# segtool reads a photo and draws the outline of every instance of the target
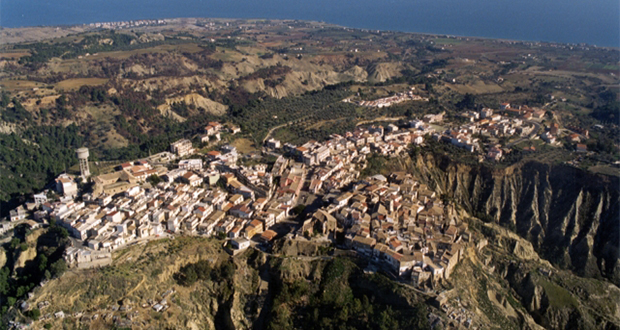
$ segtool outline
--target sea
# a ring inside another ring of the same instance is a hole
[[[183,17],[291,19],[321,21],[356,28],[506,39],[571,43],[581,43],[609,47],[620,47],[620,1],[616,0],[222,0],[218,1],[200,0],[0,0],[0,27],[9,27],[71,25],[101,22]]]

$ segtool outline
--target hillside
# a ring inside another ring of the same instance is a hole
[[[27,301],[33,306],[41,305],[41,318],[35,325],[49,324],[53,327],[102,329],[112,327],[223,329],[243,329],[338,328],[346,323],[348,327],[375,329],[380,327],[391,329],[406,327],[425,328],[438,317],[445,326],[453,322],[445,311],[437,308],[436,301],[441,300],[447,309],[464,308],[474,324],[487,328],[590,328],[594,327],[617,328],[620,321],[617,287],[594,279],[583,279],[555,268],[536,254],[529,243],[503,229],[483,224],[473,218],[470,223],[476,229],[476,244],[469,247],[464,260],[445,287],[435,288],[441,295],[422,293],[405,284],[391,281],[383,275],[363,272],[366,261],[353,257],[337,257],[320,253],[307,255],[309,242],[282,241],[285,246],[302,244],[307,247],[276,249],[279,254],[269,254],[251,249],[233,259],[221,249],[221,241],[187,237],[156,241],[115,252],[113,265],[99,270],[71,270],[34,291],[34,296]],[[151,307],[165,299],[168,308],[163,312],[157,312]],[[64,320],[52,316],[59,311],[65,312]],[[304,255],[290,254],[303,251]]]

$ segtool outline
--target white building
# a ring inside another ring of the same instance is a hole
[[[170,148],[171,152],[176,153],[178,157],[183,157],[194,153],[194,150],[191,141],[187,139],[183,139],[175,142],[170,145]]]
[[[203,167],[203,161],[200,159],[188,159],[186,160],[181,160],[178,165],[180,169],[188,170],[201,170]]]

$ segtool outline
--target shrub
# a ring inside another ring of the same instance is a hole
[[[40,315],[41,315],[40,310],[35,308],[27,312],[26,315],[27,316],[36,321],[37,320],[39,319]]]

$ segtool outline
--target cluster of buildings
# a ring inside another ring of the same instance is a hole
[[[500,106],[500,111],[504,113],[505,115],[509,115],[515,117],[519,117],[525,120],[532,120],[530,119],[538,120],[542,120],[547,112],[543,109],[537,108],[531,108],[527,106],[515,105],[508,103],[502,103]]]
[[[87,25],[92,28],[115,29],[132,28],[144,26],[155,25],[163,25],[167,23],[166,20],[160,19],[155,19],[151,20],[133,20],[129,21],[107,22],[103,22],[91,23]]]
[[[229,124],[225,127],[221,124],[217,122],[209,122],[207,126],[204,126],[203,133],[200,137],[200,141],[203,143],[208,143],[213,137],[217,141],[221,141],[221,133],[227,132],[233,135],[241,132],[241,128],[235,125]]]
[[[158,165],[151,159],[163,159],[155,157],[120,164],[114,172],[88,178],[94,183],[92,193],[78,191],[76,177],[63,174],[55,181],[59,197],[51,200],[40,194],[31,208],[36,221],[44,222],[52,219],[84,244],[67,250],[65,257],[69,264],[79,267],[91,267],[105,264],[111,260],[111,252],[126,245],[176,233],[228,237],[237,248],[246,248],[250,240],[269,242],[278,235],[272,227],[288,218],[295,206],[305,203],[302,194],[324,196],[324,205],[305,222],[302,231],[329,233],[335,230],[345,230],[351,245],[361,253],[368,251],[376,259],[386,263],[397,276],[435,279],[448,276],[454,263],[460,256],[460,237],[466,230],[428,187],[401,173],[387,179],[377,176],[359,182],[360,172],[366,165],[366,157],[372,152],[388,156],[399,155],[409,143],[423,143],[422,135],[432,130],[425,121],[412,121],[406,129],[395,125],[362,127],[342,135],[334,134],[325,142],[310,141],[300,146],[282,144],[275,140],[267,140],[265,152],[277,156],[273,164],[237,165],[237,150],[228,144],[199,157],[181,159],[175,168]],[[189,140],[180,140],[170,146],[177,157],[189,156],[194,152]],[[29,211],[19,208],[10,213],[17,218],[26,218]],[[86,158],[83,171],[89,173]]]
[[[302,224],[301,232],[309,236],[316,232],[323,234],[342,232],[348,245],[360,255],[370,259],[372,263],[398,278],[410,281],[417,287],[431,287],[439,281],[449,278],[454,266],[458,263],[471,236],[467,224],[459,220],[454,211],[454,206],[444,204],[438,195],[427,186],[405,172],[395,172],[388,178],[378,175],[354,182],[349,190],[333,191],[323,197],[328,205],[320,209]]]
[[[442,141],[464,149],[470,152],[483,152],[478,136],[485,136],[495,139],[503,137],[520,136],[524,137],[531,135],[536,127],[533,123],[528,122],[525,118],[521,117],[508,116],[497,113],[492,109],[488,108],[484,108],[479,111],[467,111],[462,113],[461,116],[467,119],[466,123],[459,126],[448,128],[444,132],[434,134],[433,138],[438,141]],[[498,161],[504,156],[507,151],[500,143],[492,143],[487,146],[485,156],[489,159]],[[506,108],[504,113],[510,109]]]
[[[362,101],[352,101],[349,99],[345,99],[344,102],[350,102],[355,103],[361,106],[370,107],[375,107],[379,108],[388,107],[392,105],[407,101],[428,101],[429,99],[425,97],[422,97],[413,93],[414,87],[410,91],[398,93],[392,96],[370,101],[360,100]]]
[[[405,152],[410,144],[421,144],[424,140],[424,134],[435,131],[424,121],[416,121],[404,130],[391,123],[385,127],[379,125],[366,128],[358,127],[354,132],[348,132],[343,135],[332,134],[329,139],[323,142],[319,142],[312,140],[300,146],[288,143],[282,144],[279,140],[271,139],[266,141],[265,147],[272,151],[281,151],[304,165],[297,170],[298,177],[307,176],[309,182],[308,191],[314,194],[319,194],[344,187],[359,178],[360,172],[366,165],[366,157],[372,153],[390,157],[395,157]],[[285,190],[280,191],[281,196],[287,196],[286,191],[294,192],[290,200],[298,195],[295,180],[280,180],[281,185],[291,183]]]
[[[574,145],[576,152],[580,153],[584,153],[588,151],[587,146],[583,142],[589,138],[589,131],[581,127],[573,125],[566,125],[564,130],[560,129],[559,124],[555,122],[550,124],[547,130],[540,135],[541,139],[550,144],[559,144],[559,139],[562,134],[567,142]]]
[[[204,129],[204,134],[200,136],[200,140],[201,142],[206,143],[210,141],[211,137],[215,137],[217,141],[221,140],[221,134],[222,126],[220,123],[216,122],[209,122],[209,123]]]

